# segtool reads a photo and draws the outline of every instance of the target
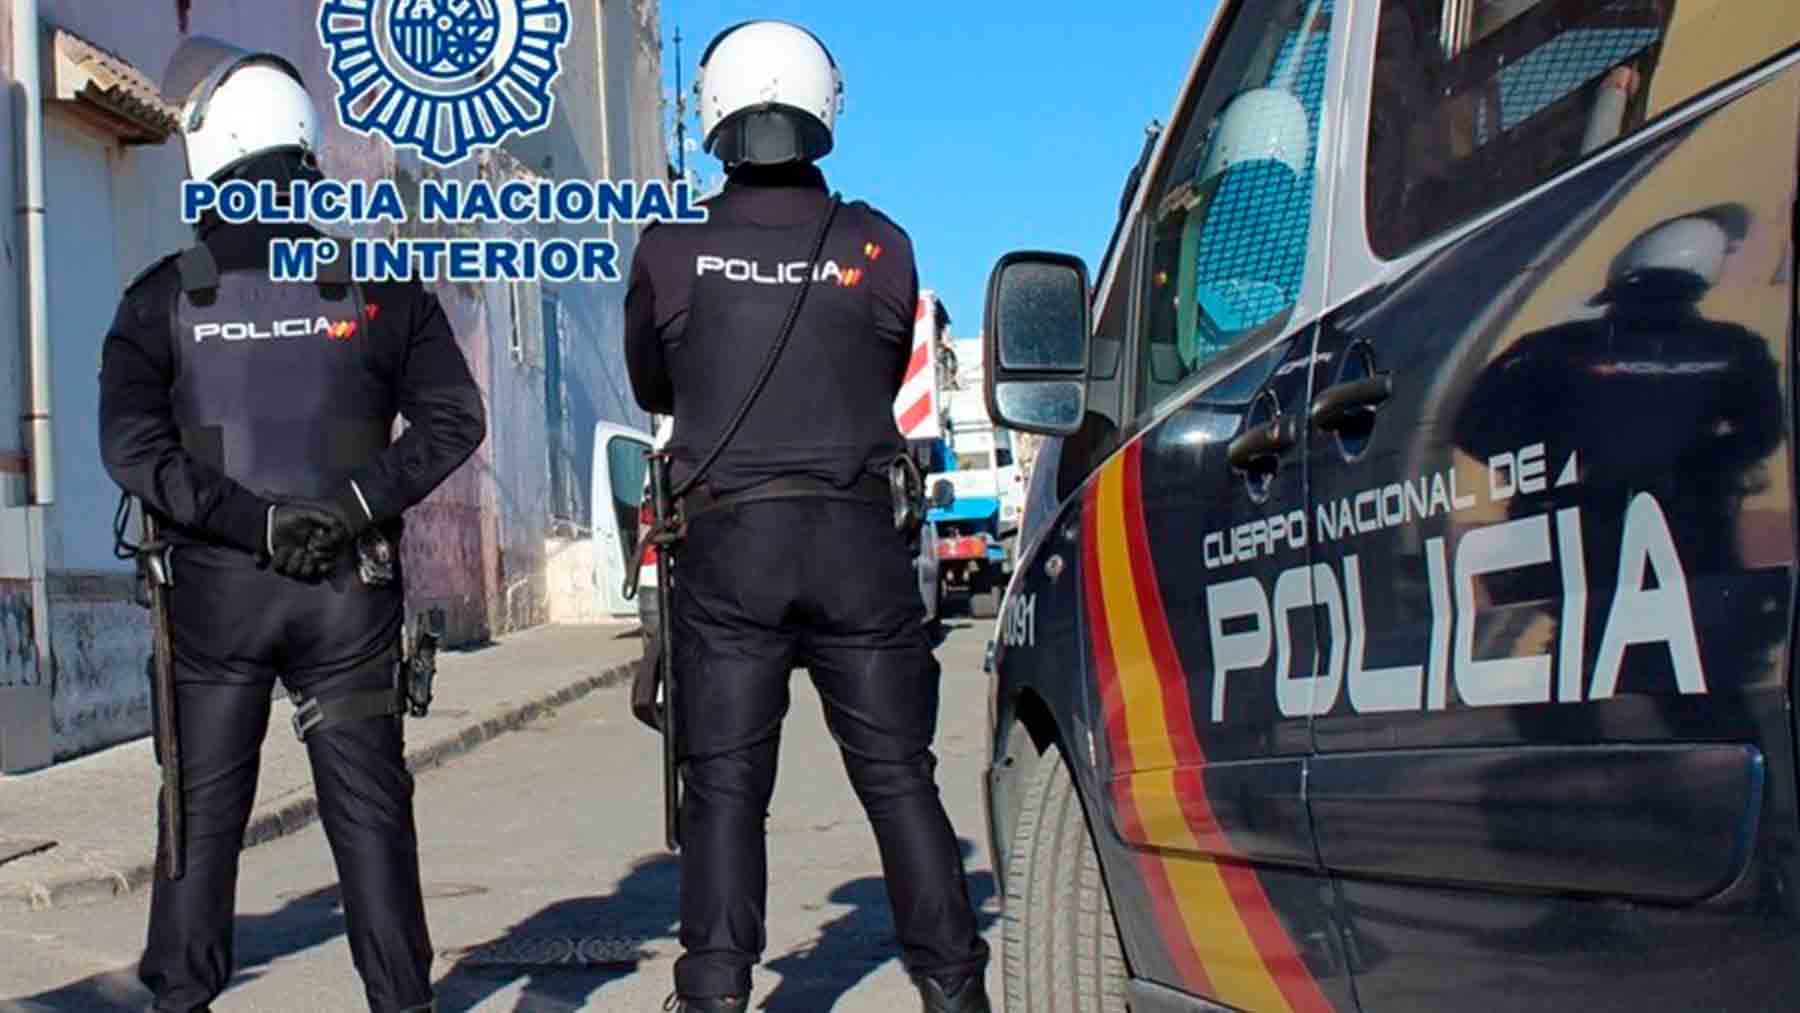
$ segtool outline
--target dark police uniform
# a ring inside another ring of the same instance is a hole
[[[928,641],[907,538],[894,525],[884,468],[905,448],[891,413],[911,347],[918,283],[910,241],[902,230],[864,203],[840,207],[790,345],[742,429],[685,507],[691,518],[674,580],[674,659],[682,688],[683,832],[681,940],[686,952],[676,966],[677,991],[695,999],[746,994],[765,941],[766,847],[764,832],[793,667],[810,670],[854,787],[875,830],[906,966],[911,972],[946,981],[983,973],[988,957],[970,905],[958,842],[936,791],[933,754],[940,672]],[[823,176],[811,165],[737,168],[702,225],[648,228],[635,255],[626,305],[626,353],[636,397],[644,409],[676,419],[668,449],[674,484],[685,481],[737,411],[786,316],[829,203]],[[751,501],[695,512],[705,502],[798,476],[864,500],[806,497]]]
[[[438,301],[416,283],[363,286],[270,283],[267,267],[272,237],[320,235],[309,228],[221,224],[202,224],[199,248],[155,266],[128,289],[104,345],[101,376],[100,433],[104,462],[113,479],[157,516],[175,550],[168,604],[177,692],[188,848],[187,874],[177,882],[157,877],[141,976],[165,1010],[201,1009],[224,989],[233,970],[232,936],[239,848],[252,806],[274,680],[319,700],[392,688],[404,617],[402,583],[364,585],[350,547],[326,581],[306,584],[264,567],[271,503],[301,497],[335,502],[345,514],[369,519],[397,545],[404,513],[446,479],[482,443],[486,424],[480,395]],[[421,899],[410,775],[404,764],[401,718],[391,715],[320,726],[305,736],[323,823],[339,872],[351,952],[374,1010],[422,1009],[431,999],[431,949]],[[389,445],[397,413],[410,427]]]

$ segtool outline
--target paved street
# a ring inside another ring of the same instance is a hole
[[[659,740],[630,718],[624,689],[599,692],[419,778],[418,804],[424,845],[424,870],[442,1010],[658,1010],[670,989],[676,946],[677,864],[661,847]],[[755,1008],[786,1011],[902,1011],[918,1002],[898,963],[874,844],[824,727],[810,683],[799,674],[782,750],[781,773],[769,823],[771,872],[769,946],[756,980]],[[317,824],[301,833],[246,852],[240,894],[238,980],[216,1006],[219,1012],[366,1009],[352,970],[325,840]],[[131,974],[146,920],[147,893],[110,904],[37,914],[0,913],[0,1011],[139,1009],[146,998]],[[989,867],[979,785],[985,711],[980,663],[989,624],[958,622],[939,654],[946,676],[938,744],[940,784],[967,851],[972,890],[998,957],[997,892]],[[998,999],[998,972],[989,976]]]

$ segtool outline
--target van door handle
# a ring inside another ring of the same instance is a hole
[[[1299,420],[1295,415],[1281,414],[1241,434],[1232,440],[1228,447],[1228,460],[1232,467],[1241,471],[1252,472],[1272,471],[1277,459],[1298,445],[1300,432]]]
[[[1310,411],[1312,424],[1323,431],[1335,433],[1347,427],[1353,422],[1367,418],[1393,395],[1392,374],[1383,372],[1352,381],[1338,383],[1324,389],[1313,400]]]

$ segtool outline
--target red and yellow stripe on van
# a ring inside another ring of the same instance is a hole
[[[1111,792],[1122,836],[1132,845],[1164,944],[1186,990],[1255,1013],[1328,1013],[1333,1009],[1300,959],[1252,867],[1239,861],[1213,816],[1203,777],[1205,757],[1194,727],[1186,677],[1178,657],[1151,560],[1141,497],[1141,445],[1134,445],[1113,460],[1088,489],[1083,514],[1085,596],[1112,770]]]

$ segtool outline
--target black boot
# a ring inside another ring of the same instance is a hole
[[[748,1008],[749,995],[729,997],[689,998],[671,995],[664,1004],[664,1010],[674,1013],[744,1013]]]
[[[971,977],[949,983],[945,983],[921,976],[914,979],[923,999],[923,1013],[992,1013],[984,982],[978,977]]]

